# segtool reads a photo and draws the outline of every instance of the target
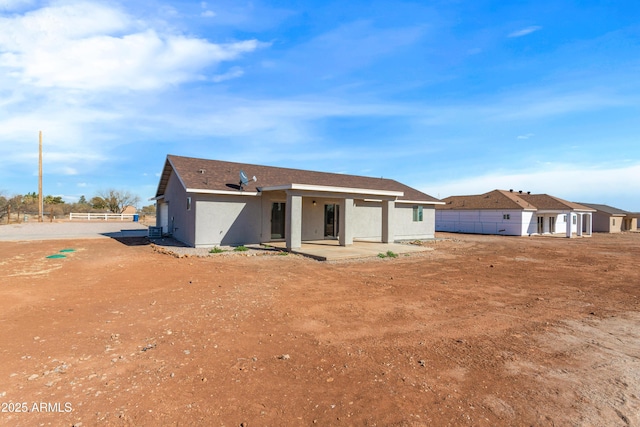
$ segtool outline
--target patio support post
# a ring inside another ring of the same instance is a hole
[[[586,234],[589,236],[593,235],[592,234],[592,214],[590,213],[586,214],[585,213],[586,229]]]
[[[341,229],[339,235],[339,242],[340,246],[347,246],[353,244],[353,231],[354,203],[354,198],[346,198],[341,200],[339,216],[340,224]]]
[[[395,239],[394,235],[393,224],[393,216],[395,205],[395,201],[385,200],[382,203],[382,243],[393,243]]]
[[[286,229],[285,234],[286,248],[290,250],[293,249],[301,249],[302,217],[302,196],[287,193],[286,212],[285,219]]]
[[[566,228],[566,236],[567,238],[571,238],[572,234],[572,220],[573,222],[572,213],[570,212],[565,216],[567,217]]]
[[[582,236],[582,228],[583,218],[583,214],[577,214],[577,228],[576,235],[578,236]]]

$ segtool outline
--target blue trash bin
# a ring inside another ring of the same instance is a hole
[[[139,220],[139,214],[134,214],[133,217],[133,222],[138,222]]]

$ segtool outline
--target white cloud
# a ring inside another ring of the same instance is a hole
[[[246,145],[248,140],[267,141],[283,145],[308,143],[317,136],[314,131],[314,123],[319,120],[335,117],[391,117],[415,114],[416,109],[412,106],[392,104],[364,102],[352,102],[328,98],[268,100],[250,100],[218,96],[216,104],[206,100],[204,106],[191,100],[180,107],[183,113],[179,115],[158,111],[141,112],[138,117],[138,122],[147,122],[146,126],[153,128],[159,122],[164,127],[184,135],[205,135],[211,137],[242,137]]]
[[[534,120],[580,112],[593,111],[605,108],[633,105],[637,102],[632,96],[621,95],[607,89],[595,88],[572,90],[551,87],[544,89],[538,89],[517,93],[512,93],[501,99],[497,99],[493,102],[487,102],[488,106],[472,106],[477,110],[469,112],[492,121]]]
[[[524,36],[540,30],[543,27],[539,26],[531,26],[524,28],[513,32],[508,35],[509,38],[515,38]]]
[[[207,11],[203,11],[201,14],[202,17],[214,17],[216,16],[215,12],[214,12],[210,10],[205,10]]]
[[[530,133],[526,133],[528,134],[522,135],[517,136],[517,139],[522,140],[526,140],[534,136],[536,134]]]
[[[0,19],[0,69],[5,68],[11,76],[19,81],[33,86],[88,90],[119,89],[137,90],[156,89],[198,79],[208,67],[213,67],[223,61],[229,61],[265,45],[253,39],[224,44],[216,44],[204,39],[170,33],[160,28],[153,28],[116,8],[85,2],[76,3],[46,7],[20,15]]]
[[[228,72],[223,74],[217,75],[212,77],[212,81],[216,82],[220,82],[240,77],[244,74],[244,71],[239,67],[232,67]]]
[[[77,175],[78,173],[78,171],[74,168],[66,166],[64,166],[59,169],[59,173],[60,173],[64,175]]]

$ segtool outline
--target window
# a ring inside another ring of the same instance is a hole
[[[510,214],[503,214],[503,220],[509,220],[510,218]]]
[[[565,222],[566,224],[567,220],[567,215],[563,215],[562,219],[564,223]]]
[[[615,220],[615,218],[612,218],[612,225],[615,226],[616,225]]]
[[[190,211],[191,209],[191,205],[192,201],[191,197],[187,197],[187,210]]]
[[[573,216],[572,218],[573,220],[572,222],[574,225],[577,224],[577,216]]]
[[[413,221],[416,222],[422,222],[423,220],[423,206],[414,206],[413,209]]]

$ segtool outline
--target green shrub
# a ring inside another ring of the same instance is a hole
[[[217,247],[212,248],[209,252],[210,253],[219,253],[224,252],[224,250],[216,246]]]
[[[390,250],[389,250],[386,252],[386,256],[392,258],[396,258],[398,255]]]
[[[240,246],[236,247],[235,246],[234,251],[241,252],[247,251],[250,249],[243,245]]]

